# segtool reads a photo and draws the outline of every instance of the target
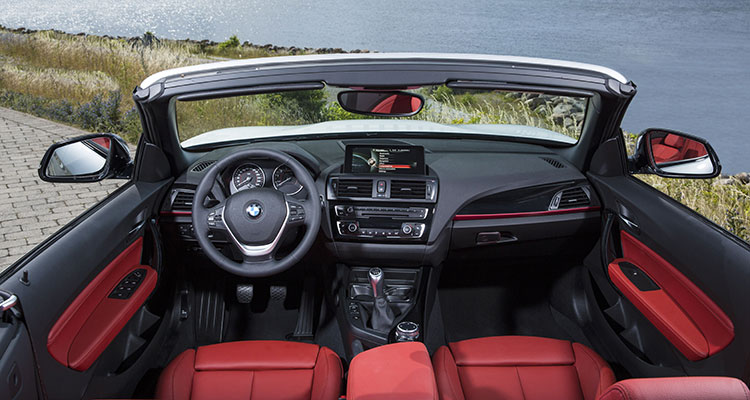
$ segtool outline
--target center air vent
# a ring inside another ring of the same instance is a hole
[[[393,180],[391,183],[391,192],[390,199],[425,199],[426,193],[426,181],[421,181]]]
[[[199,163],[194,166],[191,170],[193,172],[200,172],[206,169],[212,165],[217,161],[215,160],[207,160]]]
[[[193,192],[180,191],[176,194],[172,203],[172,211],[191,211],[192,209],[194,194]]]
[[[586,189],[582,187],[574,187],[576,188],[565,189],[558,192],[554,195],[549,207],[550,211],[551,210],[582,207],[590,204],[590,198]]]
[[[339,179],[335,187],[336,196],[341,197],[365,197],[369,198],[372,197],[372,191],[373,183],[372,179]]]

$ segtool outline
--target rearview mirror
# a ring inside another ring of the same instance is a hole
[[[417,114],[422,108],[424,104],[424,98],[416,94],[412,93],[397,91],[381,91],[359,90],[352,90],[339,92],[338,97],[339,105],[345,110],[353,113],[369,115],[399,117],[411,116]]]
[[[636,146],[635,162],[638,172],[655,174],[664,177],[681,178],[712,178],[718,176],[721,170],[721,166],[718,157],[708,142],[701,138],[674,131],[659,129],[648,129],[640,134]]]
[[[132,163],[128,146],[119,136],[112,134],[93,134],[78,137],[53,144],[46,152],[39,166],[38,173],[42,180],[50,182],[94,182],[109,178],[129,178],[132,171]]]

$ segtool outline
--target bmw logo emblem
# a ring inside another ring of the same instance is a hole
[[[251,203],[246,209],[246,211],[249,217],[254,219],[259,217],[260,216],[262,212],[262,208],[260,204],[256,203]]]

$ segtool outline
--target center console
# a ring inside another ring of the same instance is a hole
[[[335,173],[328,177],[327,187],[332,231],[336,240],[348,241],[399,243],[426,243],[438,192],[438,183],[437,178],[427,175],[427,168],[424,161],[424,149],[418,146],[396,145],[355,145],[347,146],[344,166],[341,173]]]
[[[350,400],[389,399],[432,400],[438,399],[438,391],[431,360],[426,347],[420,343],[409,342],[391,344],[368,350],[354,357],[349,368],[346,398]]]
[[[422,340],[420,329],[423,325],[424,276],[425,268],[421,262],[429,236],[438,194],[438,178],[428,173],[423,147],[393,142],[368,145],[359,143],[346,146],[344,167],[328,176],[326,193],[331,230],[340,257],[345,250],[355,257],[346,260],[356,263],[361,260],[363,265],[339,265],[341,281],[338,297],[341,307],[346,337],[352,354],[393,342]],[[407,264],[397,258],[412,260]]]

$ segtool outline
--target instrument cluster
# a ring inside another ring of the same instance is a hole
[[[302,191],[303,187],[289,166],[271,161],[247,161],[227,170],[232,172],[225,178],[230,194],[236,193],[242,190],[265,187],[269,188],[273,188],[289,195],[296,195]]]

